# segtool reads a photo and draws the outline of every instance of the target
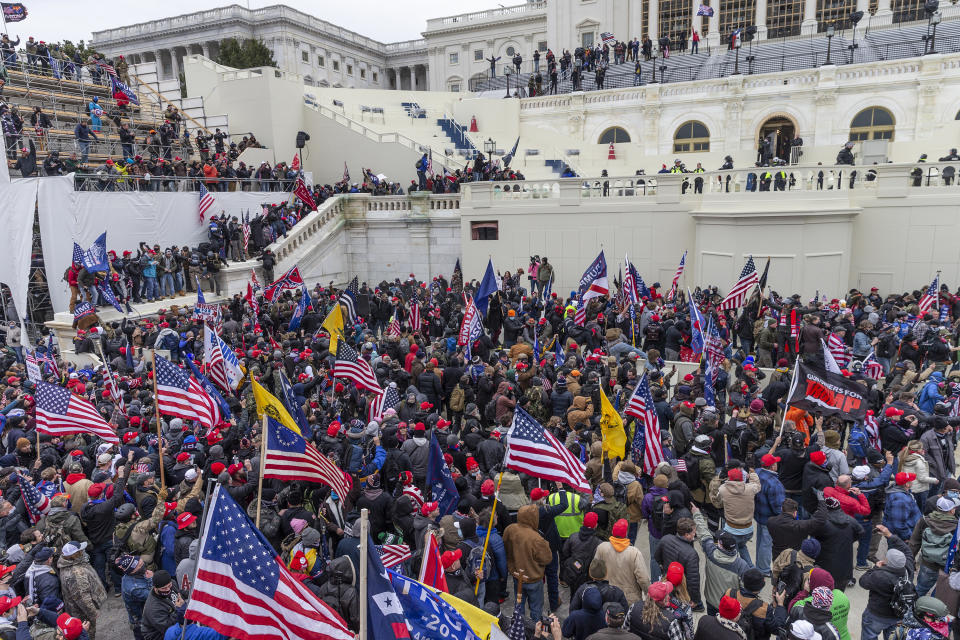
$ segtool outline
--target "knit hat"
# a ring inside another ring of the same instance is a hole
[[[628,533],[628,524],[627,520],[621,518],[613,525],[611,533],[613,537],[622,538],[626,538]]]
[[[870,467],[867,465],[860,465],[852,468],[851,474],[855,480],[863,480],[869,475],[870,471]]]
[[[800,551],[810,558],[815,559],[818,557],[821,551],[821,544],[816,538],[808,538],[803,540],[801,544]]]
[[[737,619],[741,612],[741,605],[737,599],[724,595],[721,599],[718,607],[719,615],[724,618],[732,621]]]
[[[822,466],[826,461],[826,456],[823,452],[818,450],[810,453],[810,461],[819,466]]]
[[[832,605],[833,599],[833,591],[824,586],[813,589],[812,594],[812,604],[815,608],[829,611]]]
[[[668,567],[665,576],[667,581],[676,586],[680,585],[684,578],[684,568],[682,564],[678,562],[672,562]]]
[[[166,586],[172,582],[171,574],[165,570],[157,570],[153,575],[152,581],[153,587],[158,588],[162,588]]]
[[[815,589],[818,587],[825,587],[831,590],[835,588],[835,582],[833,577],[827,570],[817,567],[810,570],[809,580],[810,590]]]
[[[669,582],[659,581],[652,583],[648,590],[649,597],[655,601],[660,602],[664,601],[674,589],[674,585]]]
[[[764,402],[759,398],[755,398],[757,399],[752,400],[749,406],[750,411],[753,413],[761,413],[764,409]]]
[[[900,472],[895,475],[895,481],[897,485],[902,486],[916,479],[916,474],[912,473],[904,472]]]
[[[753,593],[758,593],[763,589],[765,581],[764,576],[757,568],[750,568],[742,575],[742,584],[745,589]]]
[[[791,624],[789,631],[789,637],[799,640],[822,640],[822,636],[816,632],[812,623],[806,620],[797,620]]]
[[[892,569],[903,569],[906,565],[906,558],[902,552],[896,549],[888,549],[885,559],[886,566]]]
[[[831,429],[824,431],[824,440],[825,444],[828,448],[835,449],[839,449],[841,444],[841,440],[840,435],[837,431]]]
[[[493,480],[488,478],[481,483],[481,492],[482,496],[487,497],[493,495],[495,492],[495,484]]]
[[[728,471],[728,480],[743,481],[743,474],[741,468],[733,468]]]
[[[654,478],[653,483],[655,487],[663,488],[667,488],[669,485],[669,479],[666,475],[662,474],[657,474]]]
[[[598,515],[595,511],[590,511],[585,514],[583,518],[583,526],[592,529],[596,529],[598,522]]]

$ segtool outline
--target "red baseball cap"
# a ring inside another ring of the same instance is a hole
[[[780,462],[782,458],[769,454],[765,454],[761,459],[761,463],[763,467],[768,467]]]
[[[535,487],[532,491],[530,495],[531,500],[535,502],[549,495],[549,491],[543,489],[539,487]]]
[[[895,481],[897,485],[902,486],[909,482],[913,482],[916,478],[916,474],[904,472],[900,472],[895,475]]]
[[[425,502],[421,508],[421,514],[427,517],[431,513],[439,508],[439,503],[434,501],[434,502]]]
[[[886,417],[891,418],[889,417],[902,416],[904,413],[904,411],[896,408],[896,407],[891,406],[886,409],[884,413]]]
[[[459,549],[451,551],[446,551],[442,554],[441,559],[442,564],[445,570],[451,566],[462,558],[462,551]]]
[[[181,530],[184,529],[193,523],[197,519],[196,516],[189,512],[182,512],[176,519],[177,524],[177,528]]]

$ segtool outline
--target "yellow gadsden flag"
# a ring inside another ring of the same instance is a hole
[[[298,434],[301,434],[300,428],[281,402],[251,377],[253,393],[255,399],[258,417],[262,419],[265,414],[284,426]]]
[[[338,340],[344,335],[344,326],[342,312],[340,304],[335,304],[333,308],[321,325],[330,335],[330,345],[329,350],[331,354],[336,354]]]
[[[601,418],[600,423],[602,436],[603,450],[607,455],[608,459],[616,457],[624,460],[626,453],[626,435],[622,418],[614,408],[601,388]]]

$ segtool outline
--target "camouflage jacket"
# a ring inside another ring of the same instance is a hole
[[[90,564],[88,556],[84,551],[69,557],[61,557],[58,563],[58,569],[62,595],[66,611],[72,616],[85,620],[96,620],[100,608],[107,596],[104,588],[97,574]]]

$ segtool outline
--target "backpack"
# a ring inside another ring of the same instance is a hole
[[[754,640],[755,636],[755,631],[752,623],[753,613],[764,604],[761,598],[754,598],[747,606],[742,609],[741,614],[737,622],[740,626],[747,640]],[[737,599],[737,589],[731,589],[725,594],[732,598]]]
[[[460,413],[465,409],[465,393],[459,384],[452,390],[449,402],[449,407],[451,411]]]
[[[118,540],[114,540],[111,548],[107,550],[106,558],[108,565],[113,566],[118,558],[123,555],[130,537],[137,523],[134,520],[130,525],[122,538]]]
[[[62,549],[63,545],[71,541],[71,537],[62,524],[54,524],[50,522],[49,517],[45,522],[43,537],[43,545],[58,549]]]
[[[918,596],[914,585],[907,576],[900,576],[894,587],[889,603],[890,608],[894,611],[897,617],[902,618],[912,611]]]
[[[482,581],[484,581],[488,579],[492,571],[492,564],[493,560],[489,553],[484,554],[483,546],[479,543],[475,543],[469,540],[463,540],[470,548],[469,552],[463,566],[471,582],[475,580],[476,571],[480,568],[482,561],[483,567]]]
[[[936,565],[941,567],[945,566],[947,557],[949,552],[953,537],[953,532],[949,531],[943,534],[938,534],[928,525],[924,530],[921,537],[921,547],[920,552],[922,560],[930,564]]]
[[[626,505],[627,499],[627,487],[619,482],[614,482],[614,498],[622,504]]]
[[[494,423],[496,419],[496,406],[499,396],[495,395],[487,404],[484,409],[484,417],[488,424]]]
[[[692,492],[703,487],[700,475],[700,458],[692,453],[689,453],[682,458],[686,467],[686,471],[678,474]]]
[[[787,602],[793,599],[800,590],[802,586],[804,572],[802,566],[797,561],[798,550],[795,549],[791,551],[791,563],[779,574],[779,582],[783,584],[783,589],[787,595]],[[776,590],[781,590],[778,584]]]

